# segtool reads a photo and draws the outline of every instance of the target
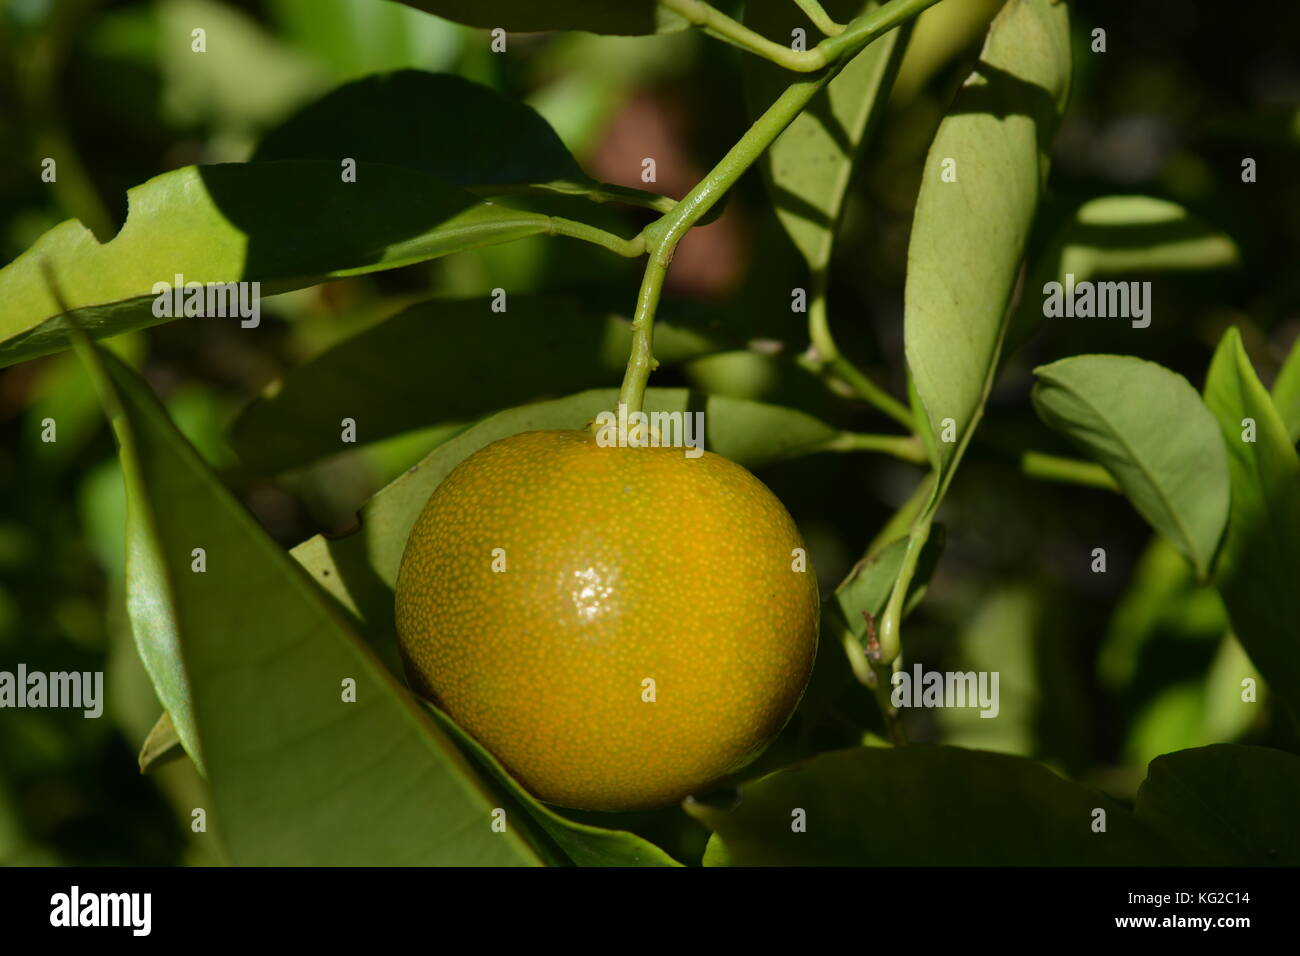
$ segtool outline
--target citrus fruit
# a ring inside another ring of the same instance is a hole
[[[461,462],[432,493],[409,537],[396,585],[396,622],[408,674],[417,691],[435,700],[536,796],[551,803],[583,809],[618,811],[657,807],[680,799],[750,761],[783,728],[804,691],[814,662],[819,608],[816,581],[797,528],[779,500],[745,468],[710,452],[689,459],[679,447],[602,447],[589,430],[520,433],[488,445]]]

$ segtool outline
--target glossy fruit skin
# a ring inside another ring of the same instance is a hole
[[[810,563],[797,571],[794,550],[806,547],[779,499],[743,467],[709,452],[692,460],[679,448],[600,447],[589,430],[520,433],[484,447],[457,466],[432,494],[410,534],[396,586],[396,622],[407,671],[415,690],[432,698],[495,755],[524,786],[543,801],[582,809],[622,811],[659,807],[678,800],[751,761],[787,723],[808,682],[815,657],[819,611],[816,579]],[[654,702],[647,702],[646,678],[654,681]]]

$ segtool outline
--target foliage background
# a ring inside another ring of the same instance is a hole
[[[1246,664],[1213,590],[1196,586],[1184,564],[1118,495],[1024,478],[1011,449],[1070,452],[1036,417],[1027,399],[1034,365],[1081,352],[1133,353],[1182,372],[1199,388],[1215,343],[1235,323],[1267,386],[1300,331],[1300,185],[1293,173],[1300,150],[1300,9],[1250,3],[1251,15],[1227,16],[1207,5],[1140,1],[1072,4],[1075,72],[1071,106],[1057,138],[1043,232],[1088,197],[1129,192],[1171,198],[1232,238],[1241,252],[1237,269],[1154,277],[1156,321],[1146,331],[1108,320],[1049,321],[1005,367],[979,434],[941,512],[947,547],[926,599],[908,625],[908,660],[933,668],[1001,670],[1003,718],[982,722],[971,712],[909,712],[911,737],[1028,755],[1121,798],[1130,797],[1154,755],[1217,741],[1255,742],[1300,753],[1300,741],[1267,707],[1234,704]],[[679,197],[746,128],[738,52],[692,32],[644,38],[514,34],[508,56],[490,54],[485,33],[375,0],[156,0],[152,2],[10,0],[0,10],[0,262],[8,262],[47,229],[71,215],[110,235],[125,216],[125,188],[181,164],[246,160],[262,133],[342,81],[405,66],[458,73],[534,105],[595,178],[638,186],[641,157],[657,158],[660,191]],[[109,712],[97,722],[66,711],[5,711],[0,720],[0,863],[221,863],[188,833],[188,808],[203,803],[202,783],[186,760],[141,777],[134,756],[160,708],[124,628],[122,598],[124,495],[112,437],[78,360],[68,352],[0,372],[0,669],[107,670]],[[424,295],[481,296],[494,288],[568,294],[629,309],[639,267],[585,244],[537,238],[267,299],[259,329],[187,320],[119,337],[114,350],[142,370],[180,426],[276,539],[289,547],[319,531],[347,528],[359,503],[422,455],[428,435],[404,435],[274,480],[244,471],[225,441],[233,415],[279,374]],[[831,319],[844,350],[902,395],[902,276],[923,155],[955,86],[970,70],[993,0],[949,0],[904,66],[880,143],[858,177],[832,268]],[[800,317],[789,314],[789,289],[807,283],[801,261],[773,216],[757,173],[748,175],[718,221],[687,237],[669,274],[668,296],[712,303],[791,355],[806,345]],[[917,480],[913,466],[865,454],[817,456],[770,467],[760,475],[789,506],[808,539],[824,591],[832,589]],[[708,357],[656,374],[653,385],[688,385],[724,394],[804,404],[817,387],[779,356],[751,350]],[[704,833],[684,818],[646,822],[697,853]],[[57,187],[39,181],[39,157],[72,149],[82,170],[61,163]],[[192,56],[187,41],[192,24],[208,28],[211,53]],[[610,229],[635,233],[636,214],[602,208]],[[1258,159],[1259,182],[1243,186],[1238,172],[1243,155]],[[38,424],[49,415],[59,420],[59,442],[42,444]],[[1109,51],[1088,53],[1088,32],[1105,27]],[[1090,550],[1107,548],[1108,573],[1089,572]],[[492,355],[466,357],[491,377]],[[873,704],[857,690],[865,722]]]

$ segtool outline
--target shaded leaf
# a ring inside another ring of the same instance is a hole
[[[189,720],[196,731],[219,819],[232,859],[243,865],[422,864],[535,864],[540,860],[516,832],[492,833],[491,814],[497,799],[420,705],[356,638],[348,620],[235,500],[177,430],[142,378],[110,354],[83,339],[80,349],[118,434],[134,529],[128,584],[133,626],[147,625],[157,639],[155,651],[188,687]],[[192,548],[205,548],[206,569],[200,574],[193,570]],[[184,727],[161,682],[159,690],[180,731]],[[355,681],[356,702],[343,702],[347,680]]]
[[[565,394],[591,387],[618,385],[631,344],[630,322],[620,317],[581,310],[572,300],[512,295],[507,312],[493,313],[489,299],[424,301],[338,344],[290,372],[266,394],[246,406],[231,427],[231,442],[244,467],[257,474],[274,474],[342,451],[339,423],[345,416],[356,420],[358,445],[433,425],[469,423],[487,413],[549,395]],[[714,321],[676,323],[670,311],[656,325],[656,358],[666,365],[732,345],[730,336]]]
[[[1220,744],[1163,755],[1151,762],[1147,776],[1138,793],[1135,809],[1138,818],[1160,829],[1181,846],[1196,864],[1222,866],[1300,865],[1300,827],[1296,827],[1296,810],[1300,805],[1300,757],[1269,748]]]
[[[835,591],[835,599],[846,622],[856,637],[862,639],[868,634],[864,612],[875,618],[882,613],[894,587],[909,543],[908,538],[899,538],[891,542],[878,552],[868,555],[858,562]],[[943,525],[934,525],[924,545],[914,573],[909,583],[907,609],[915,604],[922,596],[942,552],[945,536]]]
[[[362,162],[396,165],[428,172],[447,183],[489,194],[507,194],[523,186],[560,194],[587,196],[601,202],[626,202],[667,210],[674,202],[653,192],[599,183],[587,176],[553,129],[535,110],[490,88],[458,76],[409,69],[367,77],[339,87],[264,136],[251,161],[318,159],[339,162],[343,156]]]
[[[1212,362],[1205,386],[1205,401],[1218,420],[1230,468],[1232,503],[1224,545],[1215,570],[1215,583],[1224,599],[1235,634],[1294,721],[1300,726],[1300,599],[1296,586],[1300,579],[1300,460],[1279,414],[1259,380],[1242,345],[1239,332],[1234,326],[1225,333]],[[1249,436],[1247,418],[1254,423],[1254,441],[1243,440]]]
[[[250,161],[318,159],[338,162],[343,156],[367,163],[384,163],[422,170],[456,186],[538,182],[585,177],[578,164],[546,121],[526,104],[508,98],[490,88],[452,74],[438,74],[410,69],[370,76],[336,88],[263,136]]]
[[[1043,420],[1077,444],[1109,471],[1139,513],[1191,561],[1201,579],[1206,578],[1227,518],[1229,502],[1228,460],[1217,434],[1214,419],[1186,379],[1160,365],[1130,356],[1086,355],[1064,359],[1035,369],[1034,405]]]
[[[1130,865],[1180,862],[1178,852],[1158,834],[1109,797],[1058,777],[1039,763],[1024,758],[949,747],[915,745],[899,748],[860,748],[827,753],[742,786],[736,806],[721,810],[690,801],[685,809],[714,831],[704,858],[705,866],[746,865]],[[1093,832],[1096,809],[1105,810],[1106,832]],[[797,809],[805,813],[806,831],[798,833],[793,826]]]
[[[1238,249],[1233,241],[1174,202],[1148,196],[1120,196],[1099,197],[1082,204],[1060,229],[1027,281],[1008,338],[1008,350],[1017,347],[1043,317],[1043,288],[1049,282],[1065,283],[1067,275],[1073,275],[1075,284],[1102,277],[1138,272],[1196,270],[1226,267],[1238,263]]]
[[[183,754],[184,750],[179,736],[170,715],[164,711],[142,744],[138,757],[138,763],[141,773],[147,773],[156,768]]]
[[[490,29],[501,28],[510,32],[534,32],[560,30],[582,30],[600,34],[636,35],[685,29],[688,22],[658,5],[657,0],[620,0],[612,3],[607,0],[399,0],[405,4],[463,24]]]
[[[131,210],[120,233],[103,245],[75,219],[56,226],[0,272],[0,299],[7,306],[0,318],[0,366],[65,348],[68,323],[59,301],[72,307],[77,325],[95,339],[168,320],[154,315],[155,283],[173,283],[179,274],[185,283],[261,282],[264,295],[315,284],[325,278],[389,269],[459,251],[548,232],[549,217],[490,204],[416,169],[358,164],[356,182],[342,182],[339,160],[277,162],[186,167],[159,176],[127,192]],[[238,323],[238,317],[202,319]]]
[[[914,385],[935,436],[943,436],[945,418],[955,423],[955,442],[936,442],[937,463],[946,469],[964,446],[977,423],[996,370],[1009,306],[1025,245],[1041,193],[1050,142],[1067,97],[1070,69],[1067,5],[1049,0],[1009,0],[992,23],[979,61],[940,126],[926,159],[911,235],[905,291],[905,349]],[[945,171],[955,172],[956,181],[944,182]]]
[[[885,104],[888,87],[900,60],[910,26],[885,34],[856,56],[784,131],[762,157],[761,167],[778,216],[815,276],[828,266],[845,196],[863,143],[868,140]],[[795,4],[785,0],[750,1],[745,7],[745,25],[768,37],[786,43],[795,28],[804,28],[809,36],[816,36],[816,28]],[[759,115],[791,84],[791,72],[759,57],[751,56],[744,60],[745,95],[751,118]],[[852,0],[838,0],[823,5],[832,18],[844,23],[879,4]]]
[[[681,865],[656,845],[632,833],[593,826],[568,819],[534,798],[516,782],[496,759],[471,736],[434,705],[425,702],[426,706],[444,728],[476,762],[495,778],[517,804],[548,834],[571,861],[578,866],[642,866],[671,867]]]

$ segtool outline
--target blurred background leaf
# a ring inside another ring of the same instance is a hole
[[[1292,719],[1300,726],[1300,635],[1295,584],[1300,572],[1300,460],[1281,419],[1258,378],[1235,329],[1230,329],[1223,337],[1206,379],[1205,400],[1217,418],[1227,450],[1232,484],[1232,507],[1225,541],[1216,569],[1216,584],[1224,598],[1236,634]]]

